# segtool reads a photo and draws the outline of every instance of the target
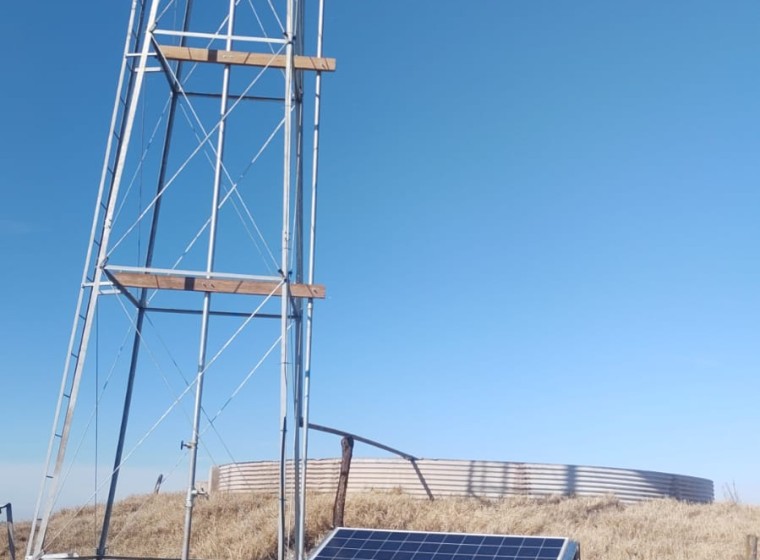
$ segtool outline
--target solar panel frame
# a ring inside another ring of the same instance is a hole
[[[502,535],[467,533],[456,533],[338,527],[331,532],[309,556],[309,560],[580,560],[580,548],[578,543],[564,537],[546,536]]]

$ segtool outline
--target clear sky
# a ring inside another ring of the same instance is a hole
[[[338,59],[338,72],[325,78],[318,280],[328,286],[329,298],[317,306],[312,421],[356,432],[422,457],[559,463],[647,469],[714,479],[718,499],[734,483],[742,501],[760,503],[758,430],[760,382],[760,219],[760,6],[756,2],[660,1],[332,1],[328,5],[326,53]],[[21,513],[30,515],[45,452],[89,228],[129,3],[120,2],[6,3],[0,21],[6,48],[0,83],[0,189],[0,245],[5,265],[0,285],[4,303],[0,331],[2,425],[0,439],[0,504],[10,499]],[[148,473],[131,488],[148,491],[161,466],[156,454],[134,466]],[[316,435],[313,454],[332,457],[340,452],[337,439]],[[268,446],[250,451],[240,442],[237,459],[274,458]],[[187,431],[171,437],[170,463]],[[244,440],[246,430],[231,431],[231,441]]]

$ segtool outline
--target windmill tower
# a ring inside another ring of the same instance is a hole
[[[133,0],[86,258],[46,460],[46,469],[35,510],[26,557],[37,560],[55,546],[48,539],[49,522],[63,484],[83,380],[93,373],[93,355],[103,354],[109,338],[118,339],[100,309],[109,309],[126,323],[125,336],[113,345],[120,354],[106,377],[95,364],[94,419],[106,408],[117,411],[107,475],[94,485],[104,498],[95,556],[107,556],[111,516],[120,476],[129,457],[183,401],[193,401],[182,451],[188,469],[181,559],[189,558],[199,452],[206,432],[249,378],[264,364],[274,362],[279,384],[277,448],[280,456],[279,559],[286,557],[286,526],[291,523],[297,559],[304,557],[304,500],[313,302],[325,296],[324,287],[315,283],[315,245],[321,73],[335,70],[335,60],[322,57],[323,0],[305,5],[304,0]],[[153,345],[157,339],[163,347],[176,346],[169,360],[179,370],[192,370],[164,413],[158,413],[131,440],[136,408],[147,417],[136,386],[147,377],[143,370],[162,370]],[[242,351],[252,368],[231,360],[225,367],[237,384],[217,414],[209,414],[204,405],[211,375],[248,329],[255,333]],[[123,375],[118,397],[106,406],[105,387],[120,370]],[[294,461],[293,496],[286,496],[286,458]]]

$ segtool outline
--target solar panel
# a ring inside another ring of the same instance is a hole
[[[454,533],[399,531],[394,530],[337,528],[324,540],[311,556],[310,560],[580,560],[580,551],[577,542],[565,538],[557,537],[494,535]]]

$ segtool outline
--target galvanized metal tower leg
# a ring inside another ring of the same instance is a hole
[[[298,544],[301,540],[302,496],[304,491],[301,474],[302,465],[301,450],[301,442],[303,430],[302,414],[303,408],[303,345],[304,341],[303,330],[303,303],[301,299],[293,299],[293,315],[294,344],[293,353],[294,358],[293,369],[293,416],[295,421],[293,443],[293,485],[294,533],[293,538],[296,560],[300,560],[298,552]],[[293,275],[297,283],[302,283],[304,278],[303,270],[304,256],[304,204],[303,180],[304,164],[304,109],[303,105],[304,91],[304,77],[302,71],[296,71],[294,77],[295,129],[295,193],[294,244],[295,254]],[[295,55],[301,55],[304,51],[304,1],[299,1],[296,6],[295,23]]]
[[[306,488],[308,460],[309,414],[312,362],[312,340],[314,300],[309,298],[306,305],[303,365],[303,381],[301,385],[300,422],[303,430],[301,443],[302,447],[301,451],[302,465],[300,473],[300,486],[301,490],[299,512],[296,522],[298,526],[296,545],[296,560],[303,560],[305,556],[306,506]],[[315,277],[315,265],[318,180],[319,145],[321,99],[321,72],[317,72],[314,97],[314,115],[312,157],[311,190],[310,198],[311,202],[309,225],[308,270],[307,282],[312,283]],[[323,57],[324,0],[319,0],[318,9],[316,57]]]
[[[185,508],[184,528],[181,560],[188,560],[190,551],[190,542],[192,527],[192,513],[197,491],[195,487],[197,464],[197,454],[200,435],[200,420],[202,407],[203,384],[205,375],[211,293],[206,291],[203,299],[197,375],[192,437],[188,445],[190,453],[190,463]],[[209,236],[206,267],[206,271],[209,275],[213,272],[216,246],[216,241],[225,139],[226,120],[230,77],[230,64],[225,64],[223,71],[220,112],[220,121],[217,133],[217,142]],[[231,51],[236,1],[230,0],[227,24],[226,49]]]
[[[290,199],[292,162],[291,157],[293,138],[292,124],[294,69],[294,21],[295,17],[294,0],[287,0],[285,32],[286,43],[285,52],[286,61],[284,98],[285,98],[283,162],[283,185],[281,255],[281,272],[284,280],[281,293],[280,390],[280,454],[278,504],[278,560],[285,560],[286,542],[286,482],[288,395],[288,340],[290,304],[290,270]]]
[[[149,42],[144,36],[138,64],[134,77],[129,79],[126,99],[121,98],[121,87],[129,67],[126,60],[131,45],[137,43],[139,36],[139,23],[142,19],[142,3],[133,1],[122,69],[103,171],[81,290],[64,370],[61,392],[56,411],[56,418],[48,451],[46,473],[38,499],[26,556],[37,557],[42,554],[47,527],[55,502],[86,356],[102,279],[120,184],[122,178],[138,102],[143,84],[149,49]],[[68,401],[60,433],[57,424],[64,401]],[[117,137],[113,169],[111,166],[111,139]],[[152,24],[155,20],[158,1],[154,0],[149,18]],[[52,473],[49,469],[56,441],[58,441],[55,463]],[[118,121],[119,103],[126,106],[122,122]],[[90,270],[92,254],[97,251],[94,270]],[[44,509],[40,510],[44,495],[46,497]]]
[[[100,559],[107,553],[107,543],[113,509],[121,466],[136,374],[149,289],[142,288],[140,293],[131,354],[121,422],[113,466],[110,479],[109,491],[105,507],[99,542],[96,553]],[[177,92],[173,91],[171,95],[169,111],[167,119],[156,191],[157,195],[161,192],[165,184],[167,171],[167,166],[176,114],[178,98]],[[162,198],[158,195],[153,210],[145,259],[145,267],[152,265],[161,207]],[[192,0],[188,0],[183,17],[183,30],[187,30],[192,9]],[[181,65],[177,71],[177,78],[181,79]],[[181,45],[186,41],[182,37]]]

